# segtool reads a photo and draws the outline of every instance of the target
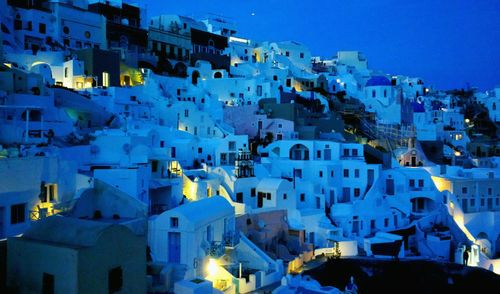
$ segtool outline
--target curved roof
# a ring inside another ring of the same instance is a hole
[[[196,225],[199,224],[203,224],[219,218],[228,214],[234,214],[234,209],[232,205],[225,199],[221,196],[215,196],[185,204],[184,204],[175,208],[171,211],[182,215],[192,223]],[[167,211],[163,214],[171,212],[169,211]]]
[[[372,86],[390,86],[392,85],[391,81],[387,78],[383,76],[373,76],[373,77],[369,79],[366,83],[366,85],[367,87]]]
[[[108,223],[104,223],[95,221],[78,219],[74,218],[58,216],[53,216],[33,223],[30,229],[24,233],[22,238],[66,245],[76,247],[91,247],[95,245],[104,231],[116,225]]]
[[[258,184],[256,188],[260,191],[264,190],[267,191],[277,191],[282,183],[287,180],[285,180],[280,178],[263,178]]]

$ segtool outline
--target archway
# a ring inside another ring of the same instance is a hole
[[[152,64],[146,61],[138,61],[138,68],[144,68],[152,70],[154,72],[156,72],[156,67]]]
[[[164,59],[160,59],[157,64],[157,73],[162,74],[167,74],[172,72],[172,66],[170,62],[168,60]]]
[[[300,144],[296,144],[290,148],[289,155],[290,159],[293,160],[309,160],[309,149],[304,145]]]
[[[214,79],[221,79],[222,77],[222,73],[220,72],[215,72],[214,75]]]
[[[176,64],[173,69],[173,75],[179,77],[185,77],[187,74],[187,68],[185,64],[181,62],[180,62]]]

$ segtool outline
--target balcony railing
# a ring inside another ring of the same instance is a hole
[[[224,242],[216,241],[212,241],[209,248],[208,249],[207,255],[214,258],[218,258],[222,257],[225,253],[225,247],[223,243]]]
[[[344,160],[364,160],[364,156],[343,156],[345,155],[341,156],[341,159]]]
[[[239,243],[240,239],[240,237],[238,233],[234,232],[228,232],[224,234],[223,238],[223,242],[226,248],[227,247],[234,247]]]

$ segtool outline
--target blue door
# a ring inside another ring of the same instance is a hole
[[[168,235],[168,248],[169,256],[168,261],[171,263],[180,263],[180,237],[180,233],[176,232],[169,232]]]

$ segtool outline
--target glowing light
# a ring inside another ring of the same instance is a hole
[[[470,123],[470,119],[466,118],[465,121],[465,123],[469,124]]]
[[[454,155],[455,153],[455,156],[461,156],[461,152],[459,151],[455,151]]]
[[[341,83],[341,80],[339,79],[336,80],[337,83]]]
[[[451,182],[445,178],[433,176],[431,177],[437,189],[441,192],[445,190],[451,191]]]
[[[10,63],[4,63],[5,66],[9,68],[12,68],[12,64]]]
[[[207,267],[207,271],[209,276],[215,276],[218,270],[218,266],[216,260],[212,258],[210,258]]]
[[[44,64],[46,64],[46,62],[38,61],[36,61],[32,63],[31,67],[33,67],[37,65]]]

